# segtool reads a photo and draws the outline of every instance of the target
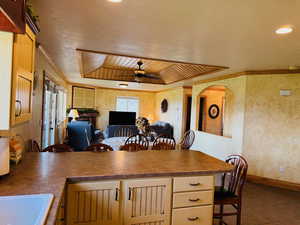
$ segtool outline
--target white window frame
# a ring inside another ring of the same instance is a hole
[[[133,100],[137,100],[138,104],[138,107],[136,112],[136,116],[137,118],[139,117],[140,109],[140,99],[137,97],[120,96],[119,96],[117,96],[116,99],[115,110],[117,111],[121,111],[119,110],[118,109],[118,99],[124,99]],[[128,110],[128,109],[126,110],[125,111],[126,112],[132,112]],[[121,110],[123,111],[125,110]]]

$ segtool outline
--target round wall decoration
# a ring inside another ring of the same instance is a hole
[[[164,99],[161,103],[161,111],[164,113],[168,111],[168,103],[167,99]]]
[[[219,116],[220,110],[218,106],[219,105],[214,104],[210,106],[209,109],[209,114],[210,118],[215,119]]]

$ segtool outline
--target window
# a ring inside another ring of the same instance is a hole
[[[139,100],[138,98],[130,97],[117,97],[116,106],[116,111],[131,112],[136,112],[136,116],[138,117],[139,115]]]

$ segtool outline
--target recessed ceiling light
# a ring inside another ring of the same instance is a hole
[[[277,34],[287,34],[292,32],[293,30],[294,29],[290,26],[283,26],[285,27],[281,27],[278,29],[276,31]]]
[[[109,2],[118,3],[122,2],[122,0],[108,0]]]
[[[120,86],[119,87],[123,88],[127,88],[128,86],[128,84],[122,83],[118,85]]]

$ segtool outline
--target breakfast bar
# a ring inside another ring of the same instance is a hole
[[[12,167],[9,175],[0,178],[0,196],[7,196],[37,194],[54,194],[54,199],[47,218],[46,225],[67,224],[95,224],[91,221],[102,220],[106,224],[121,224],[121,220],[125,224],[148,224],[152,221],[159,225],[170,224],[182,224],[183,218],[187,218],[187,222],[199,219],[200,215],[196,216],[192,215],[194,209],[195,213],[202,212],[207,221],[212,221],[212,216],[214,181],[213,176],[217,174],[232,171],[232,166],[198,151],[143,151],[134,153],[122,151],[100,153],[88,152],[54,153],[27,153],[19,165]],[[63,202],[67,198],[67,205]]]

